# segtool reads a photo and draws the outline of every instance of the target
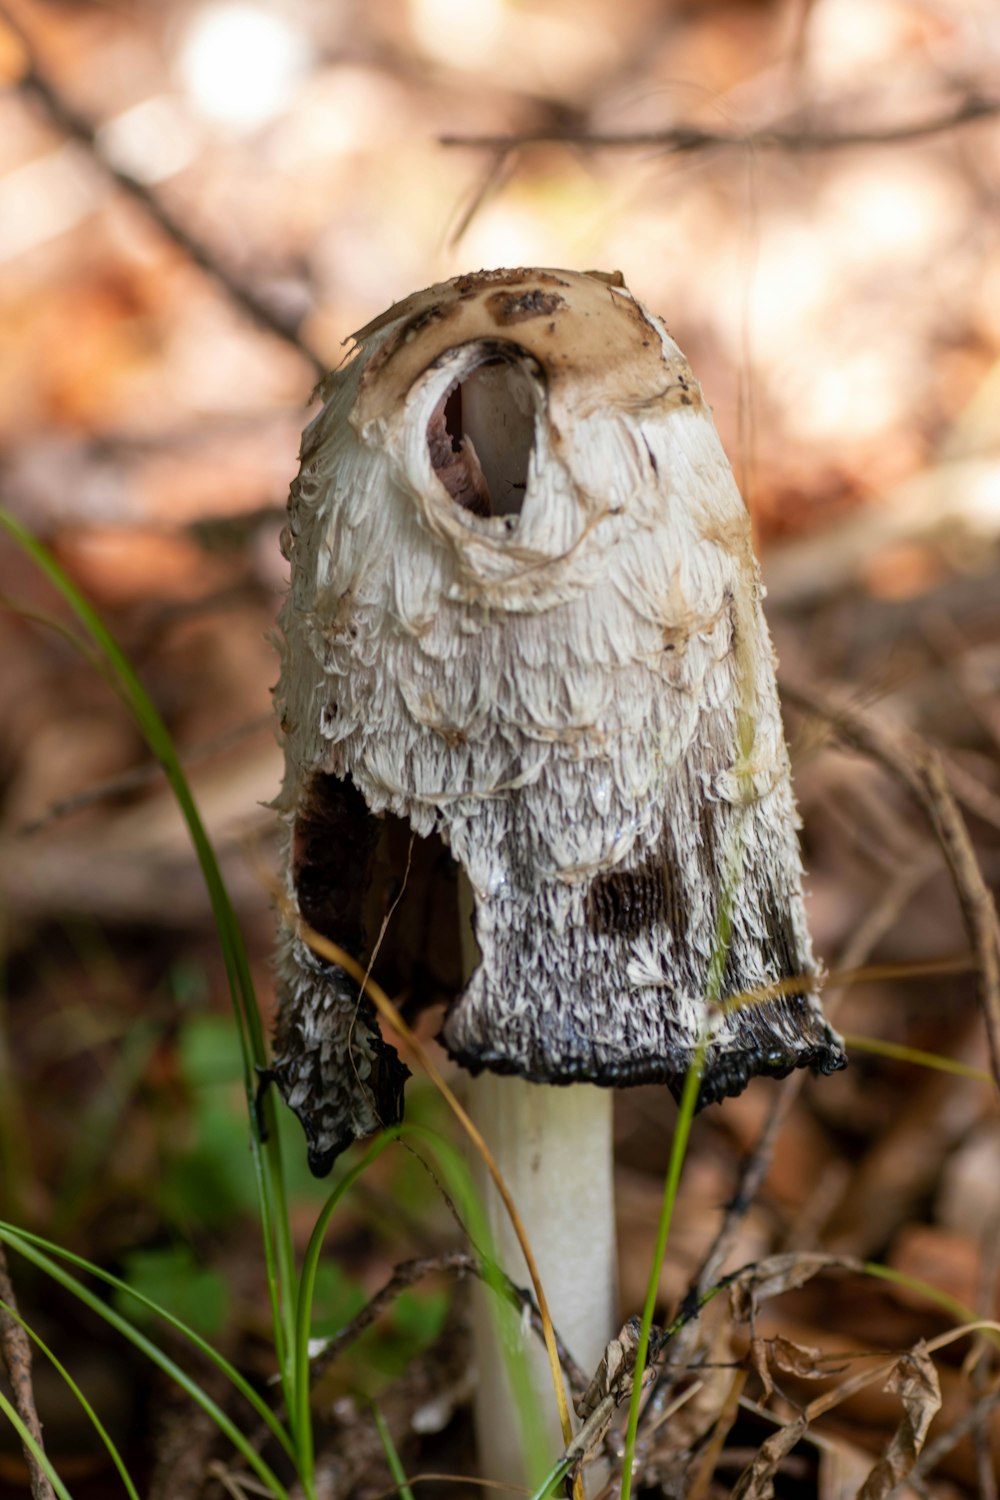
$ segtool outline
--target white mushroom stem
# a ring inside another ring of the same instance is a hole
[[[616,1328],[617,1274],[612,1165],[613,1091],[588,1085],[555,1087],[486,1073],[469,1083],[469,1108],[505,1179],[525,1227],[556,1330],[571,1354],[587,1373],[594,1372]],[[508,1379],[509,1358],[499,1343],[495,1294],[485,1287],[477,1288],[474,1312],[474,1350],[477,1374],[476,1423],[482,1477],[521,1486],[537,1483],[540,1476],[526,1471],[520,1422]],[[534,1409],[540,1413],[550,1463],[564,1448],[546,1351],[535,1333],[521,1321],[516,1355],[523,1360]],[[478,1176],[499,1264],[518,1286],[531,1287],[526,1266],[509,1218],[484,1170]]]
[[[613,1172],[613,1090],[583,1084],[559,1087],[485,1073],[467,1083],[467,1105],[513,1198],[534,1257],[553,1323],[563,1344],[586,1373],[594,1373],[617,1326],[617,1266]],[[530,1472],[521,1420],[510,1383],[511,1352],[503,1347],[495,1292],[482,1284],[474,1290],[473,1336],[476,1376],[475,1424],[482,1477],[531,1488],[543,1476]],[[522,1319],[513,1355],[521,1364],[533,1409],[538,1413],[550,1464],[565,1449],[547,1353],[536,1333]],[[531,1288],[530,1276],[513,1225],[481,1158],[475,1157],[473,1168],[498,1264],[518,1287]],[[460,878],[460,934],[465,974],[471,974],[479,958],[472,927],[473,894],[464,874]]]

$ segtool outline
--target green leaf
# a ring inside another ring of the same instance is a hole
[[[431,1343],[442,1330],[452,1301],[452,1294],[447,1289],[425,1290],[412,1288],[403,1291],[395,1301],[392,1318],[393,1327],[401,1339],[406,1341],[414,1355]]]
[[[414,1495],[407,1478],[387,1424],[377,1404],[373,1404],[372,1409],[373,1416],[389,1469],[395,1482],[400,1500],[414,1500]]]
[[[7,1316],[17,1322],[49,1361],[71,1391],[88,1418],[118,1471],[130,1500],[138,1500],[138,1494],[119,1450],[84,1392],[55,1354],[30,1325],[10,1306],[1,1302]],[[47,1462],[43,1464],[51,1481],[56,1477]],[[37,1460],[38,1455],[32,1446],[32,1451]]]
[[[130,1288],[164,1309],[204,1336],[216,1335],[225,1324],[229,1304],[228,1289],[220,1272],[198,1265],[189,1246],[179,1245],[160,1249],[133,1250],[124,1259],[122,1278]],[[116,1293],[116,1304],[133,1322],[151,1324],[156,1321],[154,1314],[125,1294]]]
[[[273,1495],[289,1500],[285,1488],[246,1437],[205,1389],[127,1318],[106,1303],[59,1262],[63,1261],[86,1271],[137,1303],[144,1297],[110,1273],[79,1256],[38,1236],[0,1221],[0,1238],[65,1288],[137,1348],[185,1391],[211,1418]],[[268,1426],[290,1458],[296,1455],[289,1436],[255,1390],[235,1368],[199,1334],[162,1307],[149,1308],[164,1318],[177,1332],[191,1341],[230,1381],[248,1401],[259,1418]]]
[[[5,1415],[18,1434],[21,1441],[30,1451],[33,1457],[46,1474],[59,1500],[72,1500],[70,1494],[54,1469],[48,1457],[38,1444],[17,1411],[1,1390],[0,1392],[0,1413]]]
[[[182,1027],[178,1040],[178,1061],[182,1077],[191,1090],[238,1083],[242,1074],[240,1047],[230,1018],[210,1014],[192,1015]]]
[[[334,1262],[324,1261],[317,1266],[313,1299],[311,1327],[311,1338],[332,1338],[366,1304],[367,1295],[363,1287],[351,1278]]]

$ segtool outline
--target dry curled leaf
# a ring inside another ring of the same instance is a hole
[[[823,1379],[843,1372],[847,1368],[846,1364],[831,1365],[827,1354],[818,1347],[801,1345],[779,1335],[766,1340],[770,1363],[779,1371],[804,1379]]]
[[[765,1404],[769,1401],[774,1389],[774,1383],[772,1379],[768,1361],[767,1341],[760,1337],[755,1336],[750,1339],[749,1352],[749,1359],[752,1368],[759,1378],[762,1389],[761,1401]]]
[[[766,1440],[750,1464],[742,1473],[732,1493],[732,1500],[772,1500],[774,1492],[773,1479],[779,1465],[806,1432],[809,1423],[805,1417],[799,1417],[776,1431]]]
[[[834,1256],[818,1253],[792,1252],[772,1256],[748,1266],[729,1286],[729,1296],[734,1318],[738,1321],[749,1322],[754,1317],[757,1306],[761,1302],[803,1285],[819,1272],[836,1269],[856,1272],[863,1269],[860,1262],[848,1256]]]
[[[633,1384],[633,1374],[640,1333],[640,1320],[633,1316],[625,1323],[617,1336],[608,1343],[605,1353],[586,1391],[575,1403],[576,1414],[585,1422],[607,1396],[613,1397],[616,1406],[630,1396]]]
[[[857,1500],[884,1500],[910,1472],[923,1446],[930,1423],[941,1406],[941,1394],[937,1372],[922,1340],[898,1361],[883,1389],[900,1395],[904,1410],[902,1419],[883,1456],[873,1468],[858,1493]]]
[[[760,1379],[763,1390],[762,1400],[766,1403],[774,1389],[771,1369],[803,1379],[818,1380],[842,1373],[847,1365],[832,1366],[828,1362],[828,1356],[818,1347],[800,1345],[778,1335],[769,1338],[753,1337],[750,1342],[749,1353],[751,1366]]]

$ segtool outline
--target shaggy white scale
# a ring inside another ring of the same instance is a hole
[[[287,772],[278,805],[289,821],[288,896],[309,922],[364,959],[363,888],[384,812],[444,841],[471,885],[479,963],[444,1018],[442,1041],[461,1064],[538,1081],[614,1086],[661,1081],[679,1089],[702,1035],[708,1035],[700,1103],[740,1091],[754,1074],[841,1068],[844,1050],[822,1016],[802,898],[796,815],[748,517],[697,383],[676,343],[614,276],[520,269],[461,276],[404,300],[356,335],[353,359],[321,386],[322,410],[305,432],[284,541],[291,568],[279,689]],[[355,984],[285,931],[279,951],[280,1006],[272,1077],[305,1126],[313,1169],[323,1173],[351,1141],[401,1117],[405,1071]],[[725,1006],[725,1000],[798,975],[802,989],[763,1004]]]

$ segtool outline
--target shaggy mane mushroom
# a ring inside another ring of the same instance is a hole
[[[357,333],[355,358],[322,386],[323,408],[305,432],[285,537],[291,572],[279,689],[287,770],[279,805],[288,823],[287,890],[292,909],[364,962],[379,928],[364,917],[381,828],[392,818],[445,847],[460,875],[466,922],[430,920],[426,941],[453,948],[453,975],[440,1039],[472,1076],[473,1107],[524,1216],[559,1329],[578,1361],[593,1369],[616,1326],[611,1153],[612,1088],[658,1082],[677,1092],[704,1042],[700,1105],[740,1092],[752,1076],[843,1067],[843,1044],[822,1017],[803,903],[794,803],[748,518],[695,378],[669,333],[614,276],[536,269],[472,273],[416,293]],[[324,1174],[347,1144],[401,1118],[406,1072],[353,980],[313,955],[288,925],[279,943],[280,1006],[271,1076],[305,1127],[312,1170]],[[499,1356],[480,1328],[480,1433],[489,1477],[521,1480]],[[726,1002],[780,979],[791,992],[746,1007]],[[525,1277],[497,1216],[499,1253],[517,1282]]]

